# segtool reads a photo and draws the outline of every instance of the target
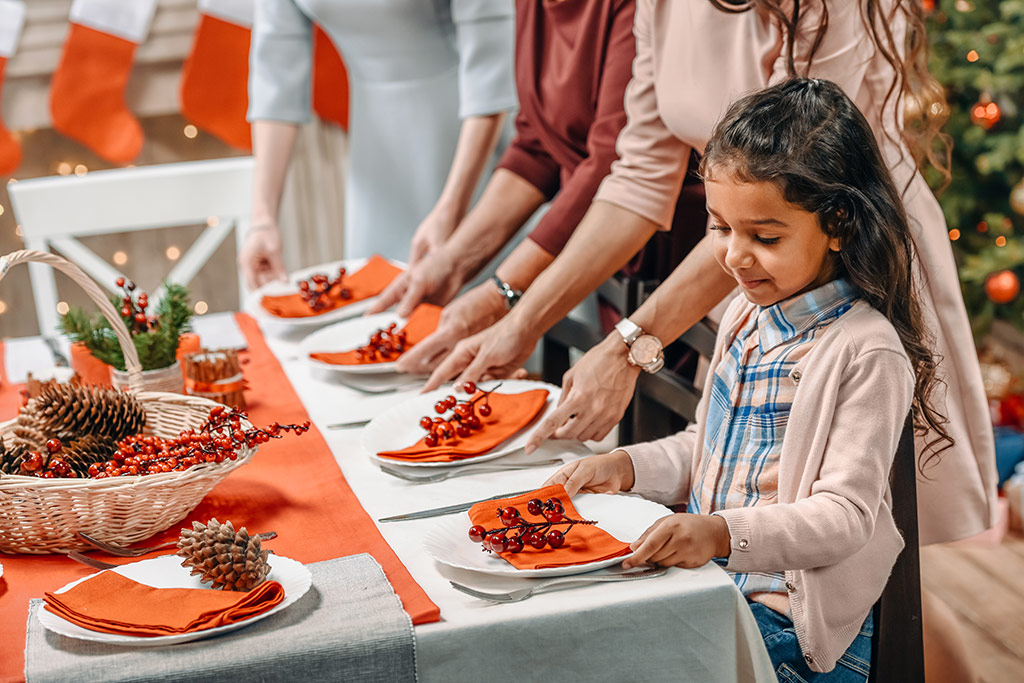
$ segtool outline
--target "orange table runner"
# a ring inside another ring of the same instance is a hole
[[[205,522],[213,517],[258,531],[275,530],[279,536],[266,545],[280,555],[308,563],[365,552],[377,559],[415,625],[440,621],[440,612],[387,544],[345,480],[327,444],[314,425],[305,435],[263,443],[255,457],[220,483],[189,516],[141,545],[147,545],[176,538],[180,527],[190,526],[193,520]],[[23,680],[25,635],[29,600],[95,571],[60,555],[0,555],[5,572],[0,579],[0,659],[0,680]],[[244,371],[250,388],[245,393],[253,423],[301,423],[309,416],[251,316],[237,313],[237,320],[248,341],[248,350],[241,353]],[[0,419],[16,416],[20,385],[8,385],[0,352]],[[111,562],[122,563],[131,560],[103,557]]]

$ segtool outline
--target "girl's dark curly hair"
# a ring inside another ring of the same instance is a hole
[[[920,470],[953,442],[944,426],[947,421],[931,404],[932,393],[939,380],[915,285],[915,253],[908,220],[900,195],[867,120],[837,84],[825,80],[796,78],[744,97],[732,104],[713,132],[701,163],[701,174],[712,179],[715,173],[725,173],[743,182],[773,182],[779,187],[787,201],[815,214],[827,235],[840,238],[841,251],[831,252],[837,276],[849,279],[859,290],[861,297],[892,323],[911,362],[916,377],[913,407],[915,425],[919,434],[931,434]]]

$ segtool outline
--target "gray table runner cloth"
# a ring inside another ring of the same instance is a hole
[[[45,630],[35,613],[42,608],[42,599],[31,599],[26,642],[26,680],[32,682],[53,681],[77,683],[135,681],[190,681],[218,683],[234,680],[254,683],[268,681],[353,681],[386,683],[416,681],[415,643],[411,621],[377,562],[367,553],[310,564],[313,581],[309,592],[293,605],[248,627],[216,637],[161,647],[124,647],[65,637]]]

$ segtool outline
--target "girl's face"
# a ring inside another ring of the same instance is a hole
[[[834,279],[833,266],[829,252],[840,250],[839,240],[824,233],[816,215],[786,201],[779,187],[772,182],[741,182],[724,170],[705,183],[708,212],[711,216],[712,242],[716,258],[725,271],[734,277],[748,300],[761,306],[769,306],[793,296],[816,288]]]

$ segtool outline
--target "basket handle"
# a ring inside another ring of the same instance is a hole
[[[4,277],[11,266],[29,262],[43,263],[63,272],[82,288],[99,307],[101,312],[110,324],[123,353],[129,378],[129,390],[136,393],[142,390],[142,371],[137,351],[126,326],[100,287],[76,265],[61,257],[51,253],[35,250],[19,250],[0,257],[0,280]]]

